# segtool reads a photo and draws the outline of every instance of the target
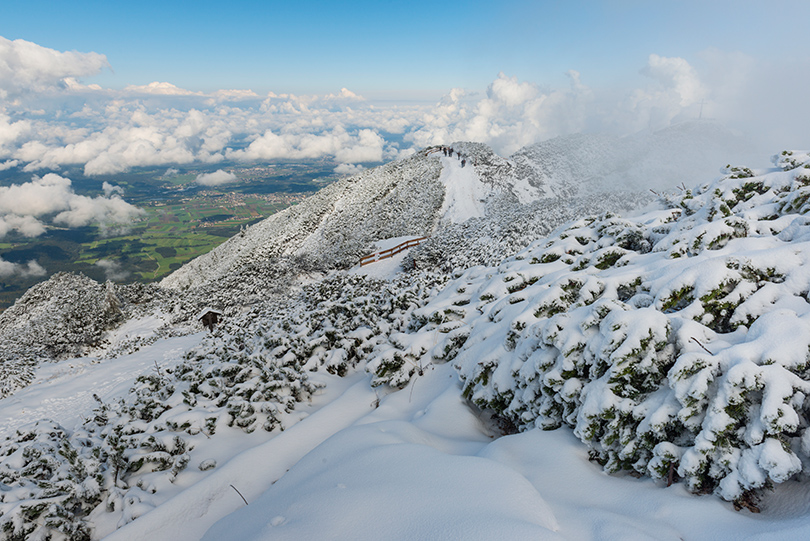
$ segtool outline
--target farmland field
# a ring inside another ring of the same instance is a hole
[[[26,289],[58,272],[80,272],[98,281],[111,280],[118,282],[147,282],[159,280],[188,261],[213,249],[246,226],[257,222],[301,200],[335,179],[332,172],[334,164],[318,162],[314,163],[277,163],[225,168],[238,177],[237,181],[226,185],[210,187],[197,184],[194,180],[206,169],[168,170],[143,169],[107,177],[85,177],[76,169],[59,173],[71,179],[76,194],[97,196],[104,181],[122,188],[124,200],[145,211],[139,220],[124,226],[102,229],[94,225],[71,228],[49,226],[45,234],[35,237],[24,237],[12,232],[0,238],[0,262],[23,265],[35,262],[37,272],[0,275],[0,311],[11,305]],[[0,186],[30,182],[31,174],[4,172],[0,176]]]
[[[161,278],[187,261],[207,252],[237,232],[243,227],[283,209],[303,198],[304,194],[285,194],[267,199],[252,197],[239,198],[234,196],[201,195],[173,204],[148,205],[143,207],[147,214],[144,220],[134,226],[129,234],[96,240],[81,244],[80,256],[75,262],[80,265],[95,266],[99,260],[118,261],[126,264],[134,279],[150,281]]]

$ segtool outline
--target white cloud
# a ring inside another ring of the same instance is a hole
[[[194,181],[205,186],[216,186],[235,182],[239,180],[234,173],[221,170],[210,173],[203,173],[198,175]]]
[[[18,141],[31,136],[31,122],[26,120],[14,121],[0,109],[0,158],[5,157],[10,157],[12,154],[12,150]]]
[[[335,167],[334,172],[339,175],[346,176],[351,176],[359,173],[365,169],[362,165],[342,163]]]
[[[0,278],[9,277],[15,275],[19,275],[25,277],[38,277],[46,275],[46,271],[37,261],[33,260],[28,261],[26,264],[19,264],[6,261],[0,258]]]
[[[195,92],[184,89],[167,82],[152,82],[146,85],[129,85],[124,88],[124,93],[137,94],[152,94],[159,95],[182,96],[186,96],[195,95],[199,96],[204,95],[200,92]]]
[[[0,97],[30,92],[40,92],[58,87],[67,78],[73,79],[97,74],[104,68],[109,66],[106,56],[96,53],[80,53],[75,51],[61,52],[40,46],[34,43],[19,39],[12,41],[0,36]]]
[[[211,94],[211,97],[221,101],[234,101],[259,98],[260,96],[251,90],[239,89],[222,89],[216,91]]]
[[[102,190],[105,196],[109,197],[115,194],[119,195],[123,195],[124,191],[121,186],[113,185],[105,181],[104,181],[102,185]]]
[[[0,237],[4,236],[14,229],[25,236],[37,236],[45,232],[43,220],[51,215],[54,223],[72,227],[76,227],[97,223],[105,228],[115,224],[129,224],[142,215],[144,211],[126,202],[114,193],[119,188],[108,184],[103,189],[110,192],[105,196],[90,197],[76,194],[73,190],[71,180],[52,173],[40,177],[34,177],[31,182],[0,188]]]
[[[383,138],[375,132],[369,129],[362,129],[359,132],[355,141],[349,146],[344,146],[334,153],[336,160],[346,163],[377,162],[382,161],[383,157],[383,149],[385,142]]]
[[[509,154],[526,145],[556,136],[579,131],[583,128],[584,119],[592,98],[592,91],[581,83],[578,72],[570,71],[568,75],[571,82],[570,88],[543,92],[537,85],[500,73],[487,89],[486,97],[477,101],[469,100],[476,95],[456,89],[442,99],[435,109],[423,118],[423,124],[405,137],[419,146],[445,144],[458,140],[466,140],[487,143],[500,153]]]
[[[144,211],[128,203],[119,197],[97,197],[93,198],[85,196],[75,195],[69,200],[69,208],[54,217],[54,222],[72,227],[78,227],[98,223],[105,227],[116,224],[128,224],[144,214]]]
[[[382,161],[385,141],[376,131],[369,129],[360,129],[355,136],[351,134],[341,125],[337,125],[332,130],[319,133],[276,133],[272,130],[268,130],[243,150],[226,150],[226,158],[244,161],[282,159],[314,159],[326,156],[334,156],[336,160],[346,163],[373,162]]]
[[[492,104],[496,106],[514,107],[522,105],[537,97],[539,90],[534,84],[527,82],[520,83],[516,77],[507,77],[502,71],[496,80],[491,83],[487,91],[488,100],[486,100],[481,104]]]
[[[660,82],[665,92],[674,92],[679,99],[679,105],[686,106],[695,103],[706,95],[695,69],[683,58],[672,58],[662,57],[656,54],[650,54],[648,64],[642,69],[641,73]]]
[[[323,98],[326,100],[332,100],[355,101],[365,101],[364,97],[353,92],[344,87],[340,91],[338,94],[328,94]]]
[[[130,271],[123,270],[120,263],[116,261],[105,259],[100,259],[95,264],[103,269],[105,273],[105,277],[107,280],[118,281],[124,280],[130,275]]]
[[[41,178],[36,177],[30,182],[18,185],[12,185],[8,187],[0,187],[0,216],[9,214],[39,216],[63,210],[69,207],[68,201],[73,195],[70,180],[51,173]]]
[[[700,109],[704,99],[710,94],[695,68],[683,58],[673,57],[664,57],[651,53],[646,64],[639,72],[653,81],[651,85],[634,89],[622,100],[611,108],[612,113],[606,117],[606,123],[625,133],[630,133],[644,129],[656,130],[670,125],[675,122],[689,118],[697,118],[700,114]]]
[[[54,170],[82,164],[86,175],[119,173],[138,166],[175,167],[195,163],[217,164],[224,160],[320,159],[327,156],[346,164],[373,162],[404,156],[424,146],[469,140],[487,143],[501,154],[508,154],[526,145],[553,137],[584,131],[625,135],[646,129],[658,129],[700,113],[778,139],[802,139],[808,116],[797,75],[807,71],[807,62],[784,66],[766,65],[737,53],[710,51],[693,60],[651,54],[640,71],[647,78],[640,84],[609,89],[589,86],[587,73],[567,72],[569,83],[558,88],[500,73],[485,90],[454,88],[436,104],[374,104],[348,88],[323,95],[300,95],[271,92],[262,97],[249,90],[222,90],[211,93],[192,92],[165,81],[130,86],[123,90],[102,89],[76,80],[106,67],[106,59],[94,53],[62,53],[25,42],[0,41],[0,63],[13,56],[31,68],[30,82],[15,86],[16,97],[0,106],[0,168],[18,166],[29,172]],[[0,69],[0,92],[9,92],[12,84]],[[64,70],[37,57],[65,59]],[[45,84],[49,92],[34,93]]]
[[[63,84],[67,90],[77,93],[94,92],[103,92],[104,90],[101,86],[97,84],[93,84],[85,85],[80,82],[73,77],[67,77],[63,79]]]
[[[35,237],[43,234],[46,230],[45,225],[40,221],[31,215],[21,216],[13,214],[4,215],[0,215],[0,238],[2,238],[10,232],[15,231],[26,237]]]

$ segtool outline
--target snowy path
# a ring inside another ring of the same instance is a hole
[[[350,539],[361,540],[394,539],[568,539],[572,540],[657,539],[799,539],[810,533],[807,490],[798,483],[777,489],[776,504],[765,502],[762,515],[734,511],[730,504],[712,496],[694,496],[679,484],[666,488],[648,478],[608,475],[588,459],[586,448],[566,428],[550,432],[536,430],[492,440],[487,427],[476,417],[461,398],[455,370],[447,364],[430,371],[403,390],[384,397],[379,406],[308,453],[260,497],[218,522],[205,536],[206,540]],[[336,402],[319,411],[320,415],[345,419],[349,401]],[[779,499],[793,502],[793,515],[785,518]],[[192,539],[161,535],[153,539]],[[309,419],[295,426],[304,432]]]
[[[231,485],[237,488],[250,503],[254,501],[301,458],[333,434],[345,428],[370,411],[377,396],[369,384],[370,377],[361,371],[344,379],[331,378],[325,394],[315,398],[313,407],[317,408],[320,402],[328,402],[329,406],[319,410],[267,442],[243,452],[218,468],[210,475],[135,521],[106,537],[109,541],[141,539],[181,541],[198,539],[218,519],[245,505]],[[225,538],[238,539],[227,535]]]
[[[440,157],[443,167],[439,180],[445,186],[445,197],[440,213],[442,220],[448,220],[454,223],[461,223],[470,218],[484,216],[486,206],[485,200],[492,192],[492,188],[482,182],[471,165],[462,168],[460,162],[455,158],[445,157]]]
[[[94,393],[105,401],[125,394],[137,376],[155,371],[157,365],[162,369],[179,361],[183,352],[199,342],[203,333],[163,340],[134,354],[112,359],[100,359],[88,357],[41,365],[32,384],[9,397],[0,400],[0,418],[6,418],[0,429],[0,439],[13,435],[20,426],[39,419],[51,419],[71,430],[98,404],[93,397]]]

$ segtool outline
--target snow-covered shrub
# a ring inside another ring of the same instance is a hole
[[[9,395],[30,382],[33,368],[42,360],[59,360],[79,355],[101,342],[104,331],[120,323],[124,316],[114,285],[110,282],[101,284],[81,274],[57,273],[46,281],[32,287],[11,307],[0,314],[0,379],[3,383],[0,387],[0,397]]]
[[[408,253],[403,264],[403,268],[448,273],[452,273],[477,265],[495,266],[507,256],[523,249],[536,239],[544,237],[561,224],[580,216],[608,211],[619,212],[634,209],[651,199],[645,194],[632,192],[615,192],[591,196],[584,196],[572,199],[542,199],[522,206],[507,198],[494,201],[490,207],[490,213],[484,217],[471,219],[459,224],[445,224],[432,236]]]
[[[453,359],[463,379],[465,395],[479,406],[492,409],[521,428],[570,426],[608,471],[631,470],[658,478],[681,478],[694,492],[712,491],[728,500],[746,499],[753,490],[785,481],[803,470],[803,460],[810,458],[810,293],[810,226],[803,163],[787,171],[754,176],[733,171],[717,181],[666,199],[661,209],[629,220],[608,214],[571,222],[496,267],[471,267],[426,306],[414,312],[414,329],[397,340],[403,347],[392,353],[420,365],[436,359]]]
[[[133,520],[159,503],[153,495],[175,479],[190,464],[196,442],[202,438],[209,439],[234,428],[249,433],[259,428],[268,431],[283,427],[285,415],[293,410],[297,402],[307,400],[319,387],[310,381],[300,362],[290,357],[279,359],[264,354],[264,338],[210,336],[177,366],[138,377],[127,395],[109,403],[100,402],[91,417],[73,432],[46,420],[21,428],[16,435],[0,443],[0,516],[0,527],[7,538],[88,539],[92,532],[92,513],[117,513],[119,526]],[[196,457],[202,471],[211,470],[216,464],[206,457]]]
[[[803,151],[784,150],[779,154],[773,156],[772,161],[775,165],[787,171],[803,166],[807,168],[808,161],[810,161],[810,153]]]
[[[240,355],[249,355],[276,363],[295,362],[309,370],[324,369],[331,373],[342,375],[368,358],[376,350],[388,343],[389,338],[405,330],[411,321],[411,313],[434,295],[436,286],[447,279],[443,276],[421,273],[402,275],[392,281],[380,280],[338,271],[302,288],[300,292],[287,302],[256,306],[244,314],[228,320],[214,341],[231,350],[238,350]]]
[[[90,539],[90,529],[83,519],[101,500],[102,487],[105,482],[104,470],[100,456],[84,452],[82,447],[71,443],[66,430],[57,424],[47,420],[42,420],[18,429],[16,440],[4,442],[0,447],[0,454],[3,458],[0,468],[0,481],[4,487],[0,500],[2,515],[0,526],[4,539],[21,539],[59,537],[67,539]]]

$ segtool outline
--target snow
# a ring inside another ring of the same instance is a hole
[[[224,315],[220,311],[213,308],[209,306],[206,306],[197,312],[196,318],[194,319],[199,320],[208,313],[212,313],[215,314],[219,316]]]
[[[445,539],[780,539],[804,537],[810,529],[810,488],[797,482],[780,485],[758,515],[734,511],[730,504],[713,497],[691,495],[681,483],[665,489],[662,481],[607,475],[588,459],[587,451],[570,431],[531,431],[502,437],[490,419],[470,408],[461,395],[460,380],[450,363],[428,369],[405,388],[395,392],[372,388],[362,366],[344,378],[325,375],[327,388],[296,414],[301,420],[262,443],[238,432],[205,441],[197,456],[217,456],[219,465],[195,482],[181,482],[170,499],[117,530],[99,520],[99,530],[108,540],[145,539],[180,541],[203,539]],[[37,373],[37,382],[0,402],[0,415],[19,421],[36,419],[47,413],[68,426],[85,407],[85,390],[100,387],[106,398],[121,389],[122,368],[130,376],[151,370],[155,357],[162,368],[181,358],[181,351],[199,341],[200,334],[160,341],[132,355],[102,362],[82,359],[46,366]],[[47,396],[65,399],[61,408],[46,411],[35,407]],[[247,507],[232,485],[249,501]]]
[[[403,251],[391,257],[384,259],[362,266],[358,264],[350,270],[351,274],[384,280],[388,280],[394,277],[398,273],[402,271],[402,263],[407,256],[408,250]],[[403,243],[419,238],[418,236],[401,236],[375,241],[373,249],[375,253],[393,248]]]
[[[129,356],[110,359],[88,357],[71,359],[57,363],[45,363],[40,366],[32,383],[17,393],[0,401],[0,418],[7,419],[0,428],[0,440],[11,436],[21,426],[39,419],[51,419],[66,427],[71,427],[79,423],[97,404],[94,394],[104,401],[123,395],[129,388],[136,377],[142,374],[154,373],[157,368],[163,370],[177,363],[184,352],[198,343],[202,333],[160,340],[150,348],[142,350]],[[140,325],[129,325],[128,330],[143,329],[143,320]]]
[[[105,537],[110,541],[136,539],[163,539],[176,541],[198,539],[214,521],[238,509],[244,505],[236,490],[250,502],[256,501],[260,494],[280,478],[310,450],[372,409],[376,394],[368,385],[368,376],[360,372],[341,380],[332,377],[326,396],[316,397],[309,409],[316,410],[293,426],[265,443],[238,453],[242,443],[238,437],[229,443],[230,450],[237,453],[203,480],[191,486],[148,514]],[[331,407],[318,409],[322,402],[327,402]],[[222,538],[239,539],[230,534]]]
[[[484,216],[486,211],[486,201],[493,195],[492,188],[488,185],[481,181],[472,165],[461,167],[459,159],[443,156],[439,158],[442,163],[442,172],[439,180],[444,185],[445,197],[440,212],[441,219],[455,223],[461,223],[471,218]]]
[[[606,475],[588,459],[586,450],[570,432],[536,430],[495,439],[495,427],[468,407],[460,395],[460,383],[450,364],[430,369],[402,390],[379,397],[361,369],[345,379],[331,379],[325,394],[314,398],[311,414],[265,443],[236,454],[203,479],[182,489],[174,497],[105,538],[110,539],[149,539],[178,541],[200,539],[423,539],[428,538],[459,539],[587,539],[782,539],[810,532],[810,493],[795,483],[780,487],[774,497],[788,502],[792,513],[773,503],[758,516],[733,511],[730,505],[710,496],[696,497],[679,484],[663,489],[660,481]],[[102,376],[103,365],[95,365],[95,374],[81,373],[72,376],[73,389]],[[175,345],[168,341],[151,346],[152,353],[163,351],[168,358]],[[33,401],[38,394],[30,392],[41,382],[17,394],[19,401]],[[246,443],[235,438],[224,445],[234,451]],[[248,499],[247,507],[231,485]]]
[[[535,430],[494,439],[495,431],[461,400],[459,382],[450,365],[441,365],[414,380],[409,387],[381,398],[378,408],[365,414],[307,453],[267,490],[213,525],[202,539],[236,539],[251,540],[348,538],[360,540],[387,539],[673,539],[782,539],[810,532],[810,520],[804,512],[810,504],[806,492],[799,494],[805,503],[789,518],[767,508],[759,515],[737,512],[716,497],[691,495],[680,483],[664,489],[661,481],[606,475],[588,459],[586,450],[570,432]],[[164,539],[195,539],[194,535],[182,535],[185,525],[172,523]],[[264,454],[242,468],[261,468],[270,455]],[[318,413],[349,406],[345,402],[328,405]],[[315,416],[302,421],[295,427],[303,431]],[[794,485],[784,489],[795,493]]]
[[[807,413],[810,330],[810,223],[803,216],[809,194],[806,153],[783,154],[775,163],[787,170],[756,176],[748,169],[730,168],[722,178],[662,201],[661,206],[630,218],[581,212],[592,200],[572,202],[543,224],[527,218],[561,203],[556,200],[514,209],[499,194],[516,163],[494,158],[472,145],[477,164],[461,168],[456,157],[425,156],[343,182],[292,216],[254,228],[212,256],[227,265],[280,254],[263,241],[291,239],[290,251],[340,246],[384,249],[405,240],[387,220],[436,216],[447,221],[419,250],[347,272],[315,270],[288,297],[239,307],[213,332],[171,337],[171,317],[161,313],[130,320],[105,337],[109,354],[34,365],[33,379],[0,402],[0,415],[10,420],[0,428],[0,525],[33,527],[16,535],[121,539],[493,539],[778,539],[806,537],[810,530],[810,424]],[[390,205],[410,203],[395,173],[399,166],[424,180],[409,187],[444,187],[418,214],[377,216]],[[348,227],[382,186],[395,194],[374,208],[355,239]],[[548,194],[565,195],[578,174],[597,174],[585,167],[542,187]],[[761,514],[733,510],[756,492]],[[512,195],[542,188],[519,174]],[[459,267],[441,268],[433,257],[444,249]],[[176,316],[186,298],[178,291],[175,304],[155,301]],[[398,272],[408,257],[424,265],[407,274]],[[192,265],[177,287],[199,280]],[[554,151],[535,164],[548,169]],[[258,271],[258,287],[272,280]],[[575,219],[555,228],[569,212]]]

